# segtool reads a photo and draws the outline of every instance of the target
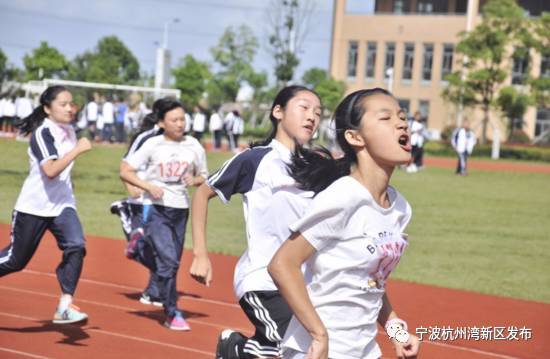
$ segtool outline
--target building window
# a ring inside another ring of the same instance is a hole
[[[369,42],[367,43],[367,47],[366,68],[365,77],[369,79],[373,79],[374,77],[375,72],[376,54],[376,42]]]
[[[401,0],[394,0],[393,5],[393,13],[398,14],[402,14],[406,12],[407,12],[406,6],[408,2],[409,1]]]
[[[453,59],[454,45],[452,44],[444,44],[442,57],[441,78],[443,81],[452,71]]]
[[[412,78],[413,69],[414,51],[414,43],[405,43],[405,47],[404,56],[403,66],[402,79],[405,80],[411,80]]]
[[[407,99],[398,98],[398,103],[400,107],[407,115],[408,116],[410,116],[410,101]]]
[[[423,0],[419,0],[417,4],[417,12],[420,13],[428,14],[433,13],[433,6],[432,2]]]
[[[348,78],[352,78],[356,77],[357,68],[358,50],[358,42],[356,41],[350,41],[349,44],[348,51],[348,55],[347,74]]]
[[[537,108],[536,118],[535,131],[535,137],[537,137],[545,133],[545,132],[550,131],[550,108]]]
[[[434,49],[433,44],[424,44],[423,62],[422,73],[422,80],[429,81],[431,80],[432,73],[433,57],[433,53]]]
[[[550,55],[546,55],[541,57],[540,72],[540,73],[539,77],[542,78],[550,77]]]
[[[513,57],[512,80],[512,84],[519,85],[524,84],[527,77],[527,73],[529,64],[529,53],[522,49],[519,49]]]
[[[426,127],[427,127],[428,123],[429,111],[429,101],[427,100],[419,100],[418,111],[420,112],[422,120],[423,120]]]
[[[393,70],[395,58],[395,43],[391,42],[392,43],[386,43],[385,60],[384,73],[384,77],[385,79],[389,78],[388,70],[391,69]]]

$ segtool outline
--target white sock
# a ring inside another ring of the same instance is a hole
[[[72,296],[68,294],[62,294],[59,302],[58,309],[59,312],[62,312],[66,310],[72,302]]]

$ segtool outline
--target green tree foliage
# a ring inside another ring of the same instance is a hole
[[[342,81],[338,81],[330,77],[325,70],[318,68],[311,68],[304,73],[302,77],[303,83],[311,88],[319,94],[323,102],[324,107],[332,113],[342,98],[346,89],[346,84]]]
[[[300,62],[297,54],[301,51],[302,44],[305,37],[314,5],[312,1],[308,0],[272,0],[269,9],[269,35],[268,39],[270,47],[275,63],[274,71],[278,84],[282,87],[292,80],[296,69]]]
[[[508,139],[510,139],[515,128],[520,129],[522,128],[523,122],[522,118],[531,102],[531,98],[529,95],[519,92],[514,86],[508,86],[501,89],[496,100],[498,106],[508,119],[508,129],[509,127]]]
[[[0,48],[0,88],[7,76],[7,57],[4,52]]]
[[[510,57],[510,48],[525,48],[529,41],[529,33],[527,29],[527,19],[521,7],[518,6],[514,0],[491,0],[483,8],[483,15],[482,22],[469,33],[464,32],[459,35],[461,39],[456,48],[457,53],[462,56],[465,61],[463,61],[465,77],[460,69],[448,77],[449,85],[443,92],[443,96],[447,101],[457,104],[461,102],[465,105],[480,106],[483,112],[481,143],[486,142],[490,108],[495,105],[494,100],[500,87],[509,73],[504,67],[504,60]]]
[[[135,83],[140,79],[139,64],[136,58],[130,50],[115,36],[110,36],[100,39],[94,51],[88,51],[83,54],[76,57],[72,63],[69,72],[69,77],[74,80],[93,82],[123,84],[130,84]]]
[[[55,48],[54,47],[50,47],[46,41],[42,41],[37,49],[33,49],[31,54],[26,54],[23,59],[25,69],[24,78],[26,81],[33,80],[39,80],[45,78],[56,78],[64,76],[68,68],[69,64],[64,55]]]
[[[258,48],[258,41],[249,26],[242,25],[236,29],[228,26],[215,47],[211,48],[210,51],[219,70],[212,78],[212,82],[208,85],[209,93],[209,101],[212,103],[221,103],[227,101],[235,101],[240,87],[244,82],[250,82],[255,80],[254,76],[258,76],[253,71],[252,63]]]
[[[172,70],[172,72],[175,78],[175,87],[181,90],[181,100],[189,111],[193,106],[197,105],[205,92],[207,88],[207,84],[211,78],[211,74],[207,63],[197,60],[191,55],[186,55],[181,61],[180,65]]]
[[[533,22],[533,48],[542,56],[550,57],[550,13],[547,12]],[[536,78],[530,78],[529,81],[533,98],[534,104],[540,107],[546,107],[550,106],[550,75],[547,68],[547,73],[543,74]]]

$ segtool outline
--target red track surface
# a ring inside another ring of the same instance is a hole
[[[232,295],[232,277],[236,257],[216,255],[212,257],[215,270],[214,282],[209,289],[194,283],[187,273],[190,262],[189,252],[185,253],[177,286],[182,293],[179,301],[192,327],[191,332],[174,332],[164,328],[162,311],[155,307],[142,305],[137,300],[147,280],[147,273],[141,266],[124,258],[124,241],[93,237],[87,237],[88,254],[85,260],[84,270],[76,295],[76,303],[91,317],[85,325],[53,325],[50,321],[57,303],[59,290],[54,272],[61,255],[52,236],[47,235],[27,269],[0,279],[0,358],[119,358],[123,357],[140,358],[162,357],[185,358],[213,358],[218,332],[227,326],[249,333],[251,328]],[[394,305],[402,317],[407,319],[413,332],[418,326],[449,326],[453,328],[465,326],[512,326],[532,328],[533,338],[527,341],[423,341],[420,358],[548,358],[550,350],[548,335],[550,331],[550,305],[396,281],[392,281],[388,289]],[[384,335],[378,337],[386,359],[392,357],[392,349]],[[0,246],[8,245],[8,226],[0,225]]]

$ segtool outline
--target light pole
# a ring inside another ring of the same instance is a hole
[[[158,89],[165,86],[168,82],[169,77],[170,73],[170,55],[168,49],[168,33],[169,25],[173,23],[177,23],[180,21],[179,18],[172,18],[164,23],[163,30],[163,38],[162,47],[157,48],[156,55],[155,83],[155,88]],[[155,97],[159,97],[161,92],[157,91]]]
[[[178,18],[172,18],[164,23],[163,42],[163,48],[166,49],[167,49],[168,45],[168,29],[170,24],[173,23],[177,23],[181,20]]]

